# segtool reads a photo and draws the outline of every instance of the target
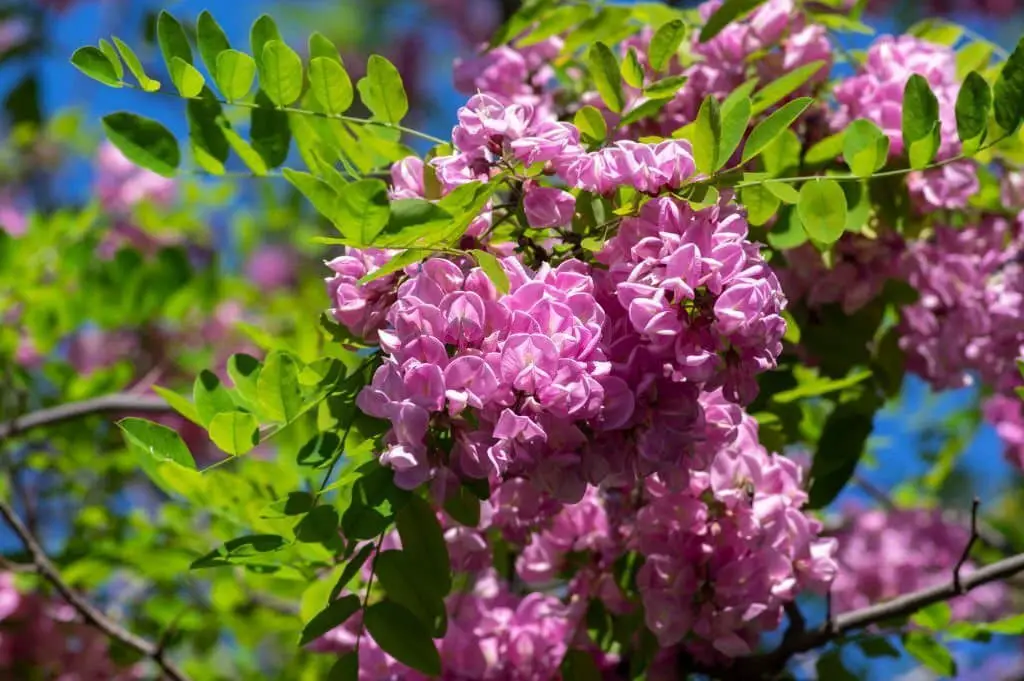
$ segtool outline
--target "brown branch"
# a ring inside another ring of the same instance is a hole
[[[750,680],[772,678],[781,672],[793,656],[818,648],[851,631],[864,628],[890,620],[909,616],[932,604],[949,600],[985,584],[1005,579],[1024,571],[1024,554],[1018,554],[979,569],[954,581],[951,577],[949,582],[900,596],[889,601],[839,615],[814,628],[798,635],[786,636],[783,641],[776,649],[766,653],[736,659],[726,669],[703,670],[717,678]]]
[[[953,569],[953,585],[958,593],[964,593],[961,577],[961,571],[968,559],[972,549],[979,537],[978,530],[978,511],[980,504],[980,500],[977,496],[973,498],[971,512],[970,537],[958,561]]]
[[[32,558],[31,568],[56,589],[68,604],[72,606],[87,623],[113,639],[149,658],[162,670],[164,676],[174,681],[190,681],[188,677],[172,662],[166,658],[164,650],[159,646],[130,632],[109,618],[66,584],[36,539],[6,501],[0,499],[0,513],[18,537]]]
[[[145,396],[116,393],[97,398],[65,404],[32,412],[0,424],[0,440],[38,428],[57,424],[96,414],[115,412],[145,412],[164,413],[174,411],[162,398],[155,396]]]

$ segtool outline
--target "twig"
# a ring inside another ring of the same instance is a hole
[[[978,512],[980,504],[980,498],[974,497],[972,501],[971,514],[970,537],[958,561],[953,569],[953,585],[958,594],[964,593],[961,576],[962,569],[969,557],[971,550],[979,538],[978,529]]]
[[[172,408],[160,397],[117,393],[96,398],[65,404],[32,412],[4,423],[0,423],[0,440],[41,427],[53,425],[100,413],[133,411],[161,413],[172,412]]]
[[[718,678],[751,680],[770,678],[778,674],[793,656],[818,648],[850,631],[864,628],[889,620],[908,616],[932,604],[948,600],[988,583],[1005,579],[1024,571],[1024,554],[1018,554],[979,569],[959,579],[960,584],[949,582],[903,595],[886,602],[843,614],[801,634],[785,638],[776,649],[767,653],[735,659],[728,668],[703,670]]]
[[[57,590],[68,604],[72,606],[87,623],[113,639],[149,658],[160,668],[165,676],[175,681],[190,681],[188,677],[172,662],[166,658],[163,648],[132,633],[110,619],[66,584],[35,538],[7,502],[0,498],[0,514],[19,538],[31,557],[34,570]]]

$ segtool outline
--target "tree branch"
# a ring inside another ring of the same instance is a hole
[[[767,653],[736,659],[727,669],[709,671],[716,678],[749,680],[771,678],[783,670],[790,659],[795,655],[818,648],[850,631],[865,628],[888,620],[909,616],[932,604],[948,600],[988,583],[1002,580],[1024,571],[1024,554],[1019,554],[976,570],[969,575],[954,577],[945,583],[900,596],[889,601],[839,615],[814,628],[800,634],[786,636],[781,644],[774,650]]]
[[[174,681],[190,681],[188,677],[172,662],[166,658],[164,650],[159,646],[132,633],[110,619],[94,606],[74,591],[64,582],[56,568],[51,562],[38,542],[7,502],[0,498],[0,513],[19,538],[32,558],[31,568],[43,578],[50,583],[87,623],[113,639],[149,658],[162,670],[164,676]]]
[[[32,412],[0,424],[0,440],[41,427],[52,425],[95,414],[127,411],[164,413],[174,411],[161,397],[116,393],[97,398],[65,404]]]

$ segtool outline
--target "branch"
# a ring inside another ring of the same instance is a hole
[[[0,423],[0,440],[41,427],[52,425],[91,415],[112,412],[123,412],[128,411],[166,413],[174,411],[162,398],[155,396],[145,396],[117,393],[92,399],[64,404],[54,407],[31,412],[8,422]]]
[[[712,675],[720,678],[745,680],[771,678],[783,670],[792,656],[820,647],[850,631],[865,628],[892,619],[907,617],[932,604],[949,600],[988,583],[1003,580],[1024,571],[1024,554],[1019,554],[979,569],[966,576],[958,577],[958,570],[949,582],[900,596],[889,601],[846,613],[829,619],[821,625],[804,633],[787,636],[776,649],[767,653],[736,659],[730,667],[720,670],[712,670]]]
[[[7,502],[0,498],[0,513],[19,538],[32,558],[31,567],[58,591],[67,603],[73,607],[87,623],[111,638],[153,660],[160,668],[165,676],[173,681],[190,681],[188,677],[172,662],[165,657],[165,651],[159,646],[132,633],[110,619],[66,584],[37,541]]]

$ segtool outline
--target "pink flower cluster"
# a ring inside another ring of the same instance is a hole
[[[940,132],[940,145],[936,156],[938,160],[948,159],[960,151],[955,115],[955,105],[960,86],[956,79],[956,53],[950,48],[930,43],[912,36],[905,35],[900,37],[884,36],[876,40],[868,50],[866,61],[861,71],[837,85],[834,95],[840,106],[832,119],[833,130],[842,130],[855,119],[864,118],[877,124],[890,140],[890,156],[898,156],[904,153],[902,134],[902,112],[904,88],[912,75],[919,74],[927,80],[939,102]],[[965,207],[969,198],[978,191],[979,185],[974,165],[972,161],[958,161],[935,169],[913,173],[908,179],[908,186],[915,203],[922,212]]]
[[[822,526],[799,510],[808,500],[801,483],[801,469],[791,460],[767,452],[757,441],[757,423],[745,413],[731,443],[719,451],[708,471],[692,472],[687,487],[672,489],[653,477],[645,483],[649,500],[637,516],[635,542],[646,560],[637,577],[644,604],[646,623],[664,647],[680,644],[693,656],[706,662],[752,653],[761,631],[775,629],[783,617],[783,607],[805,589],[824,592],[836,573],[835,540],[818,537]]]
[[[557,597],[538,593],[516,596],[492,569],[476,575],[471,591],[450,596],[448,600],[448,632],[438,644],[443,670],[440,678],[446,681],[534,681],[557,678],[559,667],[574,637],[578,621],[583,614],[578,607],[564,605]],[[399,663],[379,647],[368,632],[363,631],[359,649],[359,681],[426,681],[427,677]],[[314,644],[315,651],[341,653],[353,651],[362,626],[362,616],[358,614]]]
[[[1021,239],[1019,226],[999,217],[986,217],[979,225],[960,229],[938,227],[931,238],[910,244],[902,266],[903,275],[920,294],[918,302],[902,309],[900,345],[907,354],[907,367],[940,389],[960,387],[971,383],[971,374],[977,374],[983,383],[1005,393],[1020,382],[1015,360],[1024,354],[1024,268],[1021,264]]]
[[[142,669],[137,667],[119,668],[111,659],[108,639],[102,632],[81,622],[72,608],[66,604],[51,601],[33,593],[23,593],[16,590],[12,573],[1,573],[0,578],[0,677],[14,679],[44,678],[54,681],[80,681],[84,679],[102,679],[110,681],[133,681],[144,678]]]
[[[774,273],[760,255],[759,247],[747,240],[747,224],[742,211],[727,203],[697,211],[681,200],[661,196],[646,203],[636,218],[624,219],[616,236],[608,240],[597,259],[608,265],[607,274],[600,279],[604,289],[618,304],[602,301],[611,318],[615,359],[623,361],[631,386],[642,375],[664,373],[675,380],[703,387],[708,392],[722,386],[730,400],[745,403],[756,397],[755,375],[775,366],[786,324],[780,315],[786,302]]]
[[[503,45],[489,50],[484,47],[473,57],[455,59],[454,76],[456,89],[467,96],[482,92],[496,98],[506,105],[517,104],[526,104],[543,111],[551,111],[554,104],[549,86],[555,74],[551,64],[562,48],[564,42],[556,36],[520,49],[510,45]]]
[[[833,604],[837,612],[865,607],[899,595],[950,581],[953,570],[969,540],[969,530],[964,526],[947,522],[938,510],[906,509],[892,511],[855,509],[847,517],[847,525],[839,535],[838,573],[832,587]],[[969,618],[976,620],[998,616],[1006,608],[1007,596],[1005,584],[991,583],[950,601],[954,617],[962,619]],[[969,574],[975,567],[971,561],[964,566],[963,574]]]
[[[1021,398],[1016,395],[996,394],[986,400],[983,405],[983,414],[985,421],[994,426],[997,434],[1004,446],[1004,456],[1019,469],[1024,470],[1024,403]]]

